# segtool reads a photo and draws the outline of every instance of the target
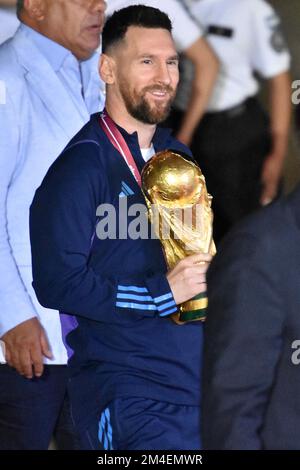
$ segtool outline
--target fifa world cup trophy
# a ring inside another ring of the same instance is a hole
[[[161,241],[168,267],[172,269],[180,260],[192,254],[207,253],[214,255],[216,251],[212,233],[213,214],[211,208],[212,197],[207,193],[205,179],[198,165],[186,155],[177,151],[168,150],[155,154],[145,166],[142,172],[142,187],[148,210],[148,214],[156,235]],[[198,295],[192,299],[180,305],[179,312],[172,319],[178,324],[198,320],[204,321],[206,317],[207,295],[203,293]]]

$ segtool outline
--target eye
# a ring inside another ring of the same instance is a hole
[[[167,61],[167,65],[178,66],[178,60],[174,59]]]
[[[150,65],[148,64],[152,64],[152,60],[150,59],[144,59],[143,58],[142,63]]]

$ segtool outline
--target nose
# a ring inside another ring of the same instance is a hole
[[[106,9],[107,5],[105,0],[92,0],[91,5],[91,9],[93,12],[97,12],[104,13]]]
[[[171,74],[167,64],[165,62],[161,62],[158,67],[156,78],[157,82],[166,86],[171,84],[172,80]]]

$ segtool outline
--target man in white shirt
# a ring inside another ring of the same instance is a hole
[[[273,9],[265,0],[183,0],[192,15],[205,28],[207,40],[219,59],[221,64],[219,75],[205,116],[195,133],[195,137],[191,148],[206,177],[208,188],[214,199],[215,223],[215,238],[220,239],[237,220],[261,205],[267,204],[277,196],[281,180],[282,168],[287,146],[291,108],[289,71],[290,56],[280,29],[280,21]],[[270,123],[255,97],[259,89],[255,73],[267,81],[270,95]],[[185,89],[182,88],[177,97],[177,107],[183,112],[186,106],[188,82]]]
[[[40,307],[32,288],[31,257],[29,234],[29,208],[35,192],[50,166],[68,142],[89,119],[91,114],[102,109],[104,98],[101,92],[102,83],[98,73],[98,53],[94,52],[99,46],[104,17],[105,0],[95,0],[87,2],[83,0],[36,0],[26,1],[18,0],[17,10],[21,25],[13,38],[0,46],[0,283],[0,336],[8,365],[0,365],[0,449],[47,449],[53,432],[57,435],[59,448],[72,449],[77,445],[71,430],[72,425],[66,393],[67,378],[66,373],[67,354],[62,337],[59,313]],[[0,362],[4,362],[4,354],[0,352]]]
[[[16,15],[16,0],[0,0],[0,44],[3,43],[7,39],[13,36],[17,29],[19,24],[19,21]]]
[[[160,9],[168,15],[172,23],[173,27],[172,32],[177,51],[192,62],[195,72],[194,77],[190,85],[190,95],[186,113],[180,127],[177,131],[176,137],[186,145],[190,145],[195,130],[205,110],[211,94],[218,70],[218,62],[215,55],[205,39],[203,28],[194,21],[179,0],[145,0],[141,1],[137,0],[110,0],[107,3],[107,16],[111,16],[113,12],[127,6],[135,4],[142,4]]]

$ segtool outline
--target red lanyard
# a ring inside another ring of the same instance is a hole
[[[124,138],[114,122],[107,114],[106,109],[101,113],[99,122],[102,129],[104,131],[111,143],[118,151],[124,159],[128,166],[137,183],[141,188],[141,176],[134,159],[132,154]]]

